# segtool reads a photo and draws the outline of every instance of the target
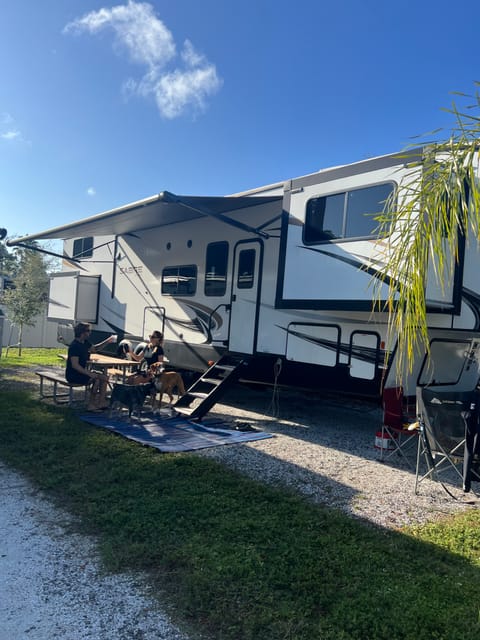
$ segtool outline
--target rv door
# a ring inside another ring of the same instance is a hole
[[[262,254],[263,246],[261,241],[248,241],[238,243],[235,248],[229,335],[229,350],[238,353],[252,354],[255,348],[259,298],[260,290],[260,271],[262,263]]]

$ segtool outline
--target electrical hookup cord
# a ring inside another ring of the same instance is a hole
[[[280,408],[279,403],[279,397],[278,378],[281,372],[282,368],[282,360],[279,356],[275,362],[273,367],[274,381],[271,402],[264,415],[268,415],[275,418],[279,416],[279,412]]]

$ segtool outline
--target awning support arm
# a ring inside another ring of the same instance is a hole
[[[81,260],[72,258],[65,254],[61,254],[44,249],[40,247],[27,244],[19,242],[11,246],[15,247],[20,247],[48,255],[77,264],[81,263]],[[99,245],[95,245],[92,249],[92,251],[112,243],[113,241],[109,241]]]
[[[19,247],[38,252],[58,258],[62,259],[66,259],[74,263],[78,263],[81,261],[71,258],[64,254],[60,254],[55,252],[49,251],[40,247],[27,244],[23,243],[17,243],[13,246],[14,248]]]

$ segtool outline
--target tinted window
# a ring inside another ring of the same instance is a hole
[[[254,287],[255,249],[241,250],[239,254],[237,286],[240,290]]]
[[[307,205],[307,209],[305,229],[305,241],[310,243],[323,241],[331,239],[339,238],[343,236],[343,225],[345,201],[345,193],[329,196],[316,198],[309,201]]]
[[[93,256],[93,237],[87,237],[74,240],[73,249],[73,258],[76,259],[88,258]]]
[[[386,184],[364,189],[358,189],[347,193],[347,211],[346,220],[345,237],[373,236],[379,223],[374,218],[381,214],[384,209],[386,201],[392,192],[393,188],[393,184]]]
[[[216,242],[208,245],[206,255],[205,286],[204,290],[206,296],[223,296],[226,291],[228,256],[228,242]]]
[[[184,296],[194,295],[196,291],[197,275],[197,267],[194,265],[184,265],[186,266],[167,267],[162,270],[162,284],[161,286],[162,294]]]
[[[374,186],[311,199],[307,204],[306,217],[304,229],[304,244],[311,244],[340,238],[373,237],[378,223],[374,218],[383,211],[387,200],[393,191],[394,187],[392,183]]]

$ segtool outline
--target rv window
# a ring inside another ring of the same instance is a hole
[[[237,288],[244,289],[252,288],[254,284],[255,256],[255,249],[241,250],[239,256],[238,267]]]
[[[166,295],[189,296],[194,295],[196,291],[197,275],[197,267],[194,265],[184,265],[186,266],[167,267],[162,270],[162,284],[161,286],[162,294]]]
[[[313,244],[343,238],[372,237],[378,224],[374,218],[383,211],[385,203],[394,190],[394,183],[388,183],[315,198],[307,202],[306,216],[304,230],[304,244]]]
[[[87,237],[74,240],[73,249],[73,259],[82,259],[89,258],[93,256],[93,237]]]
[[[204,291],[206,296],[223,296],[226,291],[227,270],[228,258],[228,252],[229,248],[227,242],[217,242],[208,244],[206,254],[205,281]]]
[[[430,354],[425,356],[419,376],[418,385],[424,386],[429,385],[450,385],[458,383],[461,377],[463,371],[468,361],[466,357],[470,350],[470,340],[452,340],[432,339],[430,346]]]

